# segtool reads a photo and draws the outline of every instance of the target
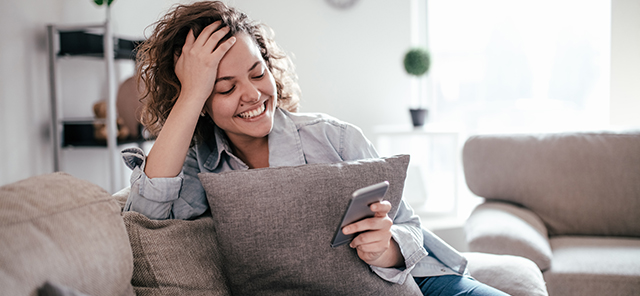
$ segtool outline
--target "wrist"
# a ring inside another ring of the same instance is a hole
[[[401,251],[399,246],[395,240],[391,237],[389,244],[389,248],[387,249],[377,258],[368,263],[371,265],[384,268],[400,268],[405,266],[404,258]]]
[[[197,104],[202,108],[207,100],[211,96],[211,91],[207,92],[208,91],[199,90],[183,86],[178,96],[177,102],[193,102]]]

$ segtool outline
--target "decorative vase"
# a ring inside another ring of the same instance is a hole
[[[410,109],[411,119],[412,117],[412,123],[414,127],[420,127],[424,125],[426,118],[428,114],[428,109],[418,108],[416,109]]]

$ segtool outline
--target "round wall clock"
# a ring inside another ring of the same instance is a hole
[[[326,2],[332,6],[332,7],[340,9],[347,9],[353,6],[359,0],[326,0]]]

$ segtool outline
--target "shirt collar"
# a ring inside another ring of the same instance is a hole
[[[216,168],[219,164],[222,158],[222,154],[225,153],[230,156],[233,156],[232,151],[227,138],[223,130],[216,125],[214,125],[214,138],[215,140],[213,144],[216,144],[212,147],[210,147],[210,153],[203,165],[205,168],[212,170]]]
[[[288,116],[288,112],[277,107],[274,113],[274,122],[273,127],[268,136],[269,152],[269,159],[270,167],[283,166],[293,166],[302,165],[306,163],[299,134],[296,126],[293,120]],[[221,161],[223,152],[232,158],[236,158],[239,161],[233,154],[226,135],[222,129],[215,125],[214,129],[215,145],[210,148],[211,152],[204,164],[205,167],[211,170],[215,169]]]
[[[277,107],[274,116],[274,124],[272,130],[269,134],[269,161],[270,167],[283,166],[293,166],[302,165],[306,163],[298,130],[296,125],[290,117],[288,112]]]

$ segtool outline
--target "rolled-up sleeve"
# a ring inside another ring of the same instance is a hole
[[[411,272],[418,262],[428,255],[428,253],[423,246],[423,235],[420,220],[418,216],[414,215],[413,211],[405,201],[401,200],[397,213],[394,219],[394,223],[391,228],[392,236],[398,245],[404,258],[405,268],[384,268],[375,266],[371,266],[372,270],[383,279],[390,282],[401,284],[409,277]]]
[[[198,171],[197,162],[193,155],[188,155],[182,170],[178,176],[169,178],[149,178],[144,172],[146,161],[146,157],[143,151],[138,148],[129,148],[122,151],[121,154],[128,167],[132,169],[131,180],[131,190],[123,211],[134,211],[143,214],[149,218],[158,220],[165,219],[189,219],[200,215],[206,210],[207,206],[204,190],[198,190],[203,186],[184,186],[185,183],[199,182],[197,175]],[[182,188],[190,188],[188,191],[182,192]]]

